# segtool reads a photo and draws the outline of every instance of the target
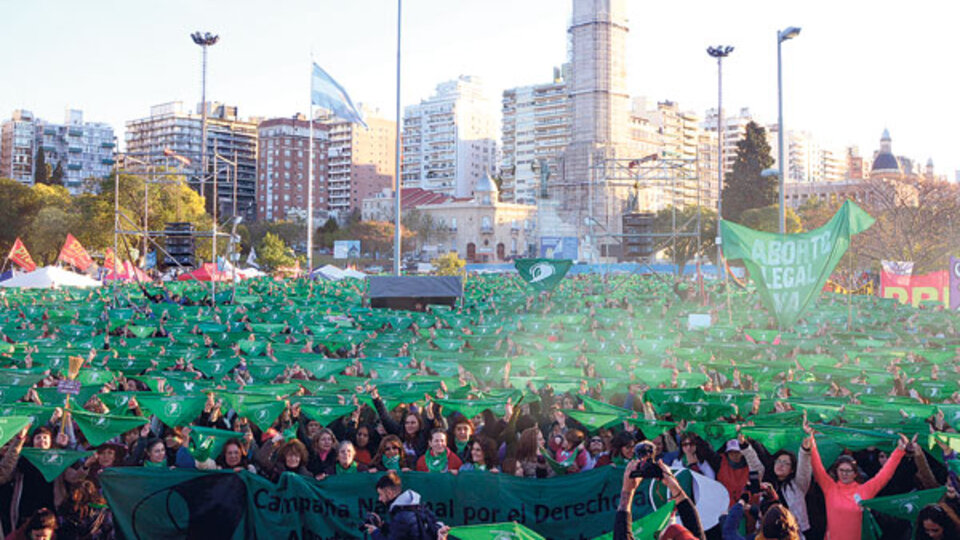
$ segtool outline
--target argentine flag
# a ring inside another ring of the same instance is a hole
[[[312,105],[321,107],[329,110],[337,117],[353,123],[359,123],[365,127],[367,127],[359,112],[352,102],[346,91],[328,74],[314,62],[312,67],[311,88],[311,101]]]

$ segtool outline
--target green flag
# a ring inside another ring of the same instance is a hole
[[[554,289],[564,277],[572,265],[574,261],[563,259],[541,259],[519,259],[515,261],[515,266],[521,278],[536,289],[549,291]]]
[[[913,526],[921,509],[929,504],[937,503],[946,493],[946,487],[921,491],[915,491],[902,494],[859,501],[861,507],[888,515],[900,519],[909,521]],[[864,512],[862,529],[865,533],[864,537],[871,535],[878,538],[881,536],[880,531],[874,528],[876,524],[869,512]]]
[[[463,540],[544,540],[543,536],[515,522],[508,523],[500,523],[476,525],[454,527],[449,530],[448,537],[452,539]]]
[[[95,452],[89,451],[75,451],[59,449],[54,449],[44,450],[36,448],[25,448],[21,450],[21,455],[26,458],[37,468],[48,482],[52,482],[70,466],[78,461],[86,458]]]
[[[31,423],[31,418],[24,416],[5,416],[0,418],[0,447]]]
[[[190,423],[200,415],[207,399],[205,395],[191,396],[168,396],[152,393],[142,393],[137,396],[137,400],[143,408],[159,418],[166,426],[175,427],[183,426]]]
[[[852,202],[848,200],[828,223],[822,227],[805,233],[786,235],[756,231],[727,220],[721,220],[721,234],[725,257],[732,260],[741,259],[749,271],[768,310],[775,315],[781,327],[788,327],[794,324],[811,300],[817,297],[834,268],[849,246],[851,235],[864,231],[873,224],[874,219]]]
[[[633,522],[632,527],[632,532],[635,539],[640,540],[658,540],[660,532],[668,526],[675,507],[675,501],[670,501],[665,505],[653,512]],[[613,532],[611,532],[597,537],[593,540],[613,540]]]
[[[139,427],[147,423],[147,419],[142,417],[107,415],[92,414],[84,411],[77,410],[73,412],[73,417],[83,434],[92,446],[98,446],[128,431]]]
[[[196,460],[203,461],[209,457],[215,458],[219,456],[225,443],[229,440],[235,438],[242,439],[244,435],[242,432],[237,432],[204,427],[191,427],[190,437],[193,444],[192,444],[189,450]]]
[[[564,409],[563,413],[593,431],[618,425],[623,421],[624,416],[620,414],[614,414],[603,412],[591,412],[572,409]]]

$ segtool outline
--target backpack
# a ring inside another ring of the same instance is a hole
[[[418,540],[436,540],[438,536],[439,530],[444,526],[437,519],[431,510],[420,505],[409,505],[407,506],[400,506],[394,507],[392,513],[397,513],[405,511],[413,513],[416,516],[418,536]]]

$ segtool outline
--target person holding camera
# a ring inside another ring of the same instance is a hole
[[[644,479],[662,482],[670,494],[670,500],[675,502],[675,510],[683,525],[672,525],[669,529],[671,534],[670,538],[686,538],[706,540],[696,507],[680,485],[676,477],[667,465],[655,458],[656,449],[652,441],[644,440],[635,445],[634,458],[627,465],[624,472],[619,504],[615,518],[613,536],[614,540],[633,540],[631,511],[634,494]]]
[[[375,540],[434,540],[445,535],[449,527],[438,521],[432,512],[421,504],[420,494],[412,490],[403,491],[401,479],[395,471],[388,471],[376,484],[379,502],[388,508],[390,519],[385,523],[377,513],[369,513],[359,528]]]

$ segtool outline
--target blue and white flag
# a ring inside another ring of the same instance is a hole
[[[353,123],[359,123],[365,127],[367,127],[360,113],[353,103],[345,90],[327,73],[314,62],[312,71],[311,86],[311,100],[312,104],[329,110],[337,117]]]
[[[157,255],[155,251],[152,251],[147,253],[145,260],[144,267],[146,269],[150,269],[156,267]]]
[[[259,265],[257,261],[257,255],[255,249],[255,247],[251,247],[251,249],[246,260],[246,263],[248,267],[254,268],[259,270]]]

